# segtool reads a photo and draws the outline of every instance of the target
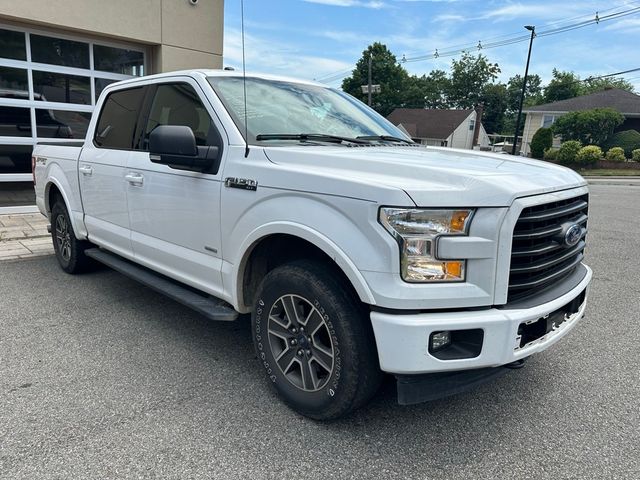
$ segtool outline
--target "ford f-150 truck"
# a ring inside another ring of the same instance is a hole
[[[584,180],[573,171],[553,164],[514,156],[419,145],[364,104],[342,92],[313,82],[219,71],[197,70],[148,76],[109,85],[100,96],[84,142],[37,144],[32,159],[38,208],[49,218],[58,264],[68,273],[80,273],[99,261],[181,302],[212,319],[229,321],[250,312],[252,336],[261,370],[283,401],[299,413],[317,419],[335,419],[365,404],[375,393],[385,372],[396,376],[399,403],[412,404],[461,391],[522,365],[525,358],[554,344],[572,330],[584,315],[591,270],[582,263],[587,229],[588,191]]]

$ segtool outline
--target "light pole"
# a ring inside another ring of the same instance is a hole
[[[369,52],[368,67],[368,105],[371,106],[372,102],[372,64],[373,52]]]
[[[520,125],[523,105],[525,94],[527,78],[531,54],[533,40],[535,36],[535,26],[528,25],[524,27],[524,28],[530,31],[531,35],[526,65],[521,95],[519,105],[518,113],[516,123],[514,139],[512,151],[512,155],[516,155],[517,141]]]

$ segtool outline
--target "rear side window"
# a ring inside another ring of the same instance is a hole
[[[134,140],[134,136],[136,129],[136,125],[144,97],[144,87],[140,87],[129,89],[116,91],[108,95],[103,105],[94,137],[94,141],[97,146],[102,148],[123,149],[133,149]]]
[[[189,84],[183,83],[158,85],[151,107],[143,141],[143,149],[147,148],[149,135],[158,125],[174,125],[187,126],[192,128],[198,146],[216,145],[217,131],[208,113],[194,89]]]

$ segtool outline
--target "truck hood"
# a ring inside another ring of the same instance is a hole
[[[350,148],[342,146],[310,146],[268,147],[263,150],[270,161],[281,166],[356,182],[360,184],[377,185],[402,189],[408,194],[417,206],[509,206],[515,198],[567,189],[586,185],[585,180],[572,170],[546,162],[508,155],[436,147],[388,146],[356,147]]]

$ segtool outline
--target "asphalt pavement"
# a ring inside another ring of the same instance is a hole
[[[640,187],[592,185],[587,262],[595,271],[587,315],[565,340],[530,359],[524,367],[468,393],[422,405],[403,407],[395,403],[393,383],[389,381],[371,404],[344,420],[322,424],[298,416],[272,396],[254,359],[246,316],[234,323],[215,323],[107,268],[81,276],[64,275],[51,256],[0,263],[0,478],[49,479],[111,478],[330,479],[365,478],[383,479],[580,478],[640,479],[640,241]]]

